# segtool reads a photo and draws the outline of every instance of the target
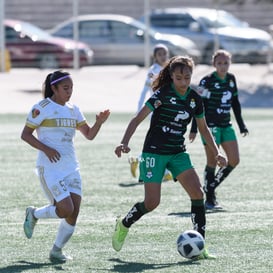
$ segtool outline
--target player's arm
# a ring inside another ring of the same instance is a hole
[[[128,146],[130,140],[136,129],[141,122],[150,114],[151,110],[148,106],[145,105],[138,113],[137,115],[132,118],[128,125],[124,135],[122,139],[121,144],[117,146],[115,150],[115,154],[119,157],[121,157],[121,153],[126,153],[130,152],[130,148]]]
[[[205,139],[206,143],[208,146],[213,152],[218,165],[222,167],[222,166],[226,166],[227,164],[226,158],[221,154],[207,125],[206,121],[204,117],[200,117],[202,118],[196,118],[196,121],[198,129],[200,133],[203,137]]]
[[[232,100],[232,107],[234,114],[236,120],[240,130],[240,133],[244,136],[246,136],[248,134],[248,130],[245,124],[244,123],[241,112],[241,106],[239,101],[238,96],[234,96]]]
[[[107,110],[105,110],[96,115],[96,120],[93,126],[91,127],[86,123],[79,127],[79,130],[87,139],[92,140],[95,138],[100,129],[102,124],[107,120],[110,114],[110,112],[107,108]]]
[[[44,144],[36,138],[33,134],[33,133],[35,129],[31,128],[26,125],[25,126],[21,134],[21,139],[23,140],[33,147],[45,153],[46,155],[52,163],[57,161],[60,160],[61,154],[60,156],[59,152],[52,148],[51,148]]]
[[[196,120],[194,117],[192,120],[190,132],[189,134],[189,138],[190,142],[193,142],[195,140],[197,133],[197,125]]]

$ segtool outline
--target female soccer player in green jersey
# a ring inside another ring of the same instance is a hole
[[[153,83],[154,94],[148,100],[143,107],[130,122],[122,139],[121,144],[116,147],[115,152],[118,157],[123,153],[127,153],[131,150],[128,145],[131,138],[139,124],[152,112],[150,126],[144,142],[140,163],[140,178],[144,183],[145,198],[143,202],[136,203],[123,219],[117,217],[116,227],[112,239],[113,248],[117,251],[121,250],[126,236],[131,225],[141,218],[145,214],[154,210],[160,204],[161,188],[161,182],[166,168],[171,171],[173,176],[187,192],[191,200],[191,217],[194,228],[205,237],[205,227],[206,223],[205,212],[202,188],[197,174],[192,165],[191,161],[184,144],[184,135],[188,125],[194,116],[197,122],[198,128],[211,149],[216,161],[221,166],[226,166],[226,159],[220,153],[206,124],[204,117],[203,105],[201,97],[189,87],[191,80],[194,63],[190,57],[177,56],[170,59],[167,65],[162,69],[157,78]],[[206,248],[199,258],[211,258]]]
[[[28,115],[26,123],[21,134],[21,138],[30,145],[38,150],[38,156],[36,166],[41,185],[49,201],[48,205],[37,208],[31,206],[26,209],[26,216],[24,224],[24,231],[27,238],[31,238],[38,219],[46,219],[51,218],[60,219],[60,223],[55,242],[50,252],[49,257],[51,261],[64,262],[72,258],[61,251],[73,234],[74,232],[80,208],[82,192],[82,183],[80,174],[78,161],[75,154],[74,141],[76,130],[79,130],[88,140],[94,140],[102,125],[108,118],[110,114],[109,109],[97,114],[95,123],[91,127],[87,122],[83,114],[78,107],[70,102],[73,91],[73,82],[69,73],[60,71],[56,71],[47,75],[44,86],[44,98],[32,107]]]
[[[205,149],[207,161],[204,173],[204,189],[206,196],[206,200],[205,205],[206,209],[220,209],[222,208],[216,200],[215,190],[221,183],[239,163],[239,150],[235,132],[232,125],[230,112],[232,108],[241,133],[244,137],[248,134],[248,130],[245,125],[241,113],[241,106],[238,97],[238,91],[235,76],[228,72],[231,62],[231,54],[224,50],[217,50],[212,58],[212,63],[216,70],[210,74],[201,79],[198,90],[198,93],[202,96],[205,109],[205,118],[217,145],[222,147],[227,157],[228,165],[220,168],[215,175],[215,172],[217,163],[214,157],[214,154],[203,138],[202,139]],[[195,122],[193,122],[190,135],[191,141],[193,141],[197,132]]]

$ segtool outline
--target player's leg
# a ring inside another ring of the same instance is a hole
[[[221,143],[221,145],[227,157],[227,162],[228,162],[227,166],[223,167],[221,167],[218,171],[215,176],[215,188],[219,186],[223,181],[232,171],[239,163],[240,160],[239,155],[239,150],[237,140],[232,140],[234,141],[228,141]]]
[[[61,208],[66,206],[64,200],[61,201],[56,204],[57,210],[58,212],[58,209],[67,212],[65,213],[69,213],[67,217],[63,218],[60,223],[54,244],[50,252],[50,256],[49,256],[51,261],[60,261],[64,262],[73,258],[63,253],[62,250],[63,248],[72,236],[75,230],[76,222],[78,217],[81,201],[81,196],[77,194],[73,193],[71,193],[71,199],[73,207],[71,214],[69,210]],[[67,203],[68,207],[71,205]]]
[[[54,244],[50,252],[50,257],[49,255],[51,261],[59,261],[64,262],[71,259],[71,257],[63,253],[62,250],[74,233],[76,224],[80,209],[82,190],[82,186],[81,177],[79,171],[77,171],[66,177],[65,177],[64,181],[68,191],[70,192],[70,195],[66,198],[57,202],[56,203],[56,212],[61,219],[59,227]]]
[[[147,154],[143,154],[140,163],[140,178],[144,183],[144,190],[145,192],[144,201],[135,204],[122,220],[119,216],[117,219],[114,233],[112,237],[112,246],[116,251],[120,251],[123,245],[128,232],[131,225],[137,221],[145,214],[153,210],[158,206],[160,202],[161,188],[161,183],[164,173],[166,166],[165,161],[159,155]],[[154,182],[158,180],[160,182]]]
[[[205,239],[206,220],[205,209],[203,195],[202,187],[198,175],[194,169],[189,169],[178,175],[177,178],[180,183],[191,198],[191,217],[193,225],[194,230],[197,230]],[[203,251],[196,259],[215,259],[216,257],[210,254],[206,246]]]
[[[206,156],[206,160],[207,160],[204,172],[204,186],[203,188],[206,196],[205,205],[206,209],[210,209],[221,208],[217,201],[216,202],[215,187],[216,187],[215,180],[215,172],[217,163],[215,157],[214,153],[211,150],[207,145],[204,145]]]
[[[237,141],[235,133],[235,131],[232,126],[228,126],[230,127],[222,128],[221,139],[220,143],[222,147],[226,154],[228,163],[226,167],[223,167],[219,169],[215,176],[215,187],[218,187],[223,181],[239,163],[239,150]]]
[[[195,170],[194,169],[190,169],[180,173],[177,177],[177,179],[183,187],[189,196],[191,200],[191,211],[192,221],[194,229],[198,231],[204,238],[205,236],[205,227],[206,223],[205,212],[203,194],[202,187],[198,177]]]
[[[115,231],[112,238],[112,246],[116,251],[120,251],[123,245],[128,232],[131,225],[137,221],[145,214],[153,210],[157,207],[160,202],[161,183],[144,183],[145,195],[144,201],[136,203],[122,220],[119,216],[116,221]]]

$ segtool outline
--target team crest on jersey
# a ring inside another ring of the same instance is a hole
[[[36,118],[40,113],[39,109],[34,108],[33,110],[32,108],[32,118]]]
[[[190,106],[191,108],[195,108],[196,106],[196,104],[195,99],[192,98],[190,102]]]
[[[230,80],[229,86],[232,88],[234,88],[235,84],[233,80]]]
[[[155,109],[159,107],[161,104],[162,106],[162,102],[160,100],[156,100],[154,103],[154,107]]]
[[[153,177],[152,171],[148,171],[146,174],[146,177],[149,179]]]

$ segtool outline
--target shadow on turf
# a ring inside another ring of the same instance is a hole
[[[168,216],[183,217],[191,217],[191,213],[189,212],[172,212],[174,213],[169,213]],[[223,209],[219,209],[217,210],[206,210],[206,214],[221,213],[226,212],[228,211]]]
[[[180,266],[184,265],[199,264],[199,261],[197,261],[187,260],[176,263],[161,263],[163,264],[158,263],[154,264],[155,263],[148,263],[128,262],[117,258],[113,259],[109,259],[109,261],[117,263],[118,264],[115,264],[113,268],[108,271],[113,272],[126,272],[137,273],[144,272],[147,270],[157,270],[167,268],[171,268],[169,267],[180,265]]]
[[[119,186],[122,187],[131,187],[143,185],[143,183],[139,182],[123,182],[119,183]]]
[[[44,263],[37,263],[25,261],[16,261],[15,264],[0,268],[0,273],[16,273],[25,272],[28,270],[40,269],[39,270],[39,272],[45,272],[46,268],[53,266],[53,268],[57,271],[62,271],[64,270],[60,264],[61,263],[54,263],[50,262]]]

